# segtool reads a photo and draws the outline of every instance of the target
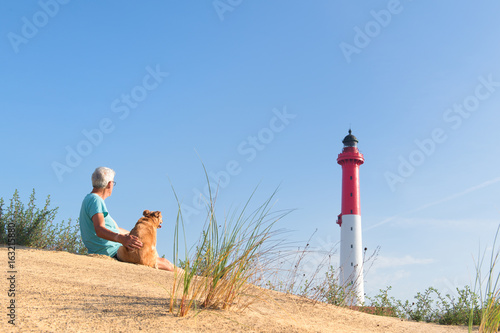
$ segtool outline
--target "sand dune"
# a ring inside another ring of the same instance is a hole
[[[21,248],[17,248],[15,262],[15,297],[8,297],[9,282],[5,278],[1,306],[5,314],[1,316],[0,331],[5,332],[211,332],[410,332],[468,332],[464,327],[450,327],[403,321],[398,319],[369,315],[325,304],[316,304],[272,291],[243,312],[234,311],[207,310],[181,319],[168,312],[169,292],[173,278],[173,274],[141,266],[117,262],[109,258],[78,255],[68,253]],[[8,323],[7,308],[11,299],[15,299],[15,326]],[[8,268],[7,247],[1,247],[0,254],[6,272]]]

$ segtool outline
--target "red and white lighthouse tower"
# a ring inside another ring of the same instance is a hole
[[[349,129],[349,134],[342,141],[344,145],[342,153],[338,155],[337,163],[342,166],[342,204],[341,213],[338,217],[337,223],[341,228],[340,269],[340,284],[345,287],[350,295],[347,301],[353,305],[358,305],[364,302],[363,252],[362,251],[362,234],[360,204],[359,168],[364,162],[364,158],[357,148],[358,140]]]

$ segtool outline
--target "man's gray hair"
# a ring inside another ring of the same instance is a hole
[[[95,188],[105,188],[108,184],[110,182],[114,180],[115,172],[115,171],[109,168],[105,167],[99,167],[97,168],[96,168],[92,175],[92,186]]]

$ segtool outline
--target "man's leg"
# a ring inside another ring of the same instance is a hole
[[[174,271],[174,266],[170,261],[165,258],[158,257],[157,260],[158,269],[169,271]]]
[[[157,260],[158,269],[169,271],[174,271],[174,266],[170,261],[165,258],[158,257]],[[184,272],[185,271],[178,267],[177,268],[177,272],[182,273],[180,272]]]

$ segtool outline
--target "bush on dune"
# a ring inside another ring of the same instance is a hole
[[[0,197],[0,244],[8,244],[13,242],[17,245],[45,249],[65,251],[73,253],[86,254],[87,250],[84,245],[80,237],[78,221],[74,225],[70,218],[66,223],[64,220],[59,223],[54,222],[58,208],[49,208],[50,204],[50,196],[47,197],[43,208],[36,207],[35,189],[34,189],[26,206],[21,200],[17,189],[14,193],[9,205],[5,207],[4,199]]]

